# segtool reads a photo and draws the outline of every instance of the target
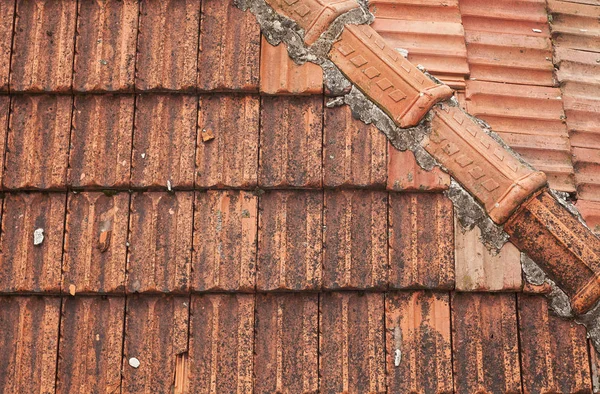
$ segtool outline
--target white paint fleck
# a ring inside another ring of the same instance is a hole
[[[34,245],[41,245],[44,239],[44,229],[40,228],[39,228],[34,231]]]
[[[542,30],[538,29],[532,29],[533,32],[538,33],[542,33]]]
[[[408,50],[404,48],[395,48],[396,51],[401,54],[404,58],[408,58],[408,54],[409,54]]]
[[[395,349],[394,359],[394,363],[395,367],[399,367],[401,362],[402,354],[400,349]]]
[[[172,191],[172,187],[171,182],[170,180],[167,180],[167,188],[170,193]]]
[[[146,153],[141,153],[141,155],[140,155],[142,159],[145,159],[146,155]]]
[[[131,357],[128,362],[130,366],[137,369],[140,365],[141,364],[139,360],[137,358],[133,357]]]

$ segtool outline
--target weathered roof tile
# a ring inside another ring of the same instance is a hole
[[[600,234],[600,202],[596,201],[590,201],[579,199],[576,204],[577,207],[584,219],[588,225],[597,235]]]
[[[14,29],[15,0],[2,0],[0,3],[0,91],[4,92],[8,90],[9,82],[9,78],[12,40]]]
[[[396,149],[388,141],[387,186],[387,190],[402,191],[439,191],[446,190],[450,184],[450,176],[438,167],[434,167],[431,171],[427,171],[419,166],[412,152],[408,150],[403,152]]]
[[[600,10],[597,2],[588,4],[577,4],[577,2],[569,1],[548,0],[548,11],[551,16],[552,36],[557,47],[567,47],[584,51],[599,52],[598,41],[600,37],[600,28],[598,25],[598,18],[600,18]]]
[[[1,163],[5,163],[4,162],[6,147],[6,140],[8,127],[9,115],[11,104],[11,98],[8,96],[0,96],[0,157]],[[0,190],[2,187],[3,182],[2,180],[4,172],[4,164],[0,166]]]

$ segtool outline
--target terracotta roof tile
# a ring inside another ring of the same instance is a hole
[[[199,55],[198,56],[198,88],[203,91],[214,90],[230,90],[257,91],[259,78],[260,29],[255,17],[249,12],[244,12],[234,6],[231,1],[211,0],[202,0],[202,13]]]
[[[259,115],[260,99],[255,96],[217,95],[200,95],[196,160],[196,187],[227,187],[246,188],[256,186],[258,174]]]
[[[343,292],[341,293],[322,293],[320,307],[319,331],[320,335],[319,348],[320,390],[327,393],[358,392],[381,393],[386,392],[385,371],[384,295],[380,293],[367,293]]]
[[[244,393],[252,391],[253,381],[254,315],[254,296],[238,294],[213,294],[209,295],[192,295],[189,349],[189,393],[235,392]]]
[[[4,172],[4,187],[8,189],[62,189],[66,187],[69,140],[73,99],[69,96],[57,96],[51,95],[33,96],[17,95],[12,98],[6,157]]]
[[[519,313],[519,331],[523,380],[523,391],[532,393],[551,392],[563,393],[590,392],[591,386],[587,344],[585,328],[577,323],[554,316],[548,306],[548,302],[545,297],[525,295],[518,295]]]
[[[2,213],[2,233],[0,237],[0,292],[60,292],[61,265],[63,248],[64,224],[66,196],[62,193],[35,193],[30,194],[22,193],[5,195]],[[35,237],[36,231],[44,236],[41,244],[36,244]]]
[[[185,95],[137,95],[136,100],[136,112],[134,126],[131,182],[133,187],[145,187],[166,189],[173,188],[192,188],[194,178],[194,153],[196,140],[197,122],[197,97]]]
[[[258,198],[251,193],[243,191],[227,190],[223,191],[211,190],[207,192],[196,192],[194,220],[194,250],[192,262],[192,286],[195,291],[217,290],[232,291],[253,291],[255,287],[258,219]]]
[[[292,392],[303,393],[318,392],[318,325],[319,311],[317,294],[267,294],[257,295],[256,306],[254,377],[254,392],[259,393]]]
[[[11,104],[11,96],[0,96],[0,157],[1,163],[4,163],[6,144],[7,133],[9,122],[9,115]],[[4,164],[0,166],[0,190],[3,184],[2,180],[4,172]]]
[[[435,167],[432,171],[426,171],[421,168],[416,161],[414,155],[411,151],[400,151],[395,148],[388,141],[388,162],[387,166],[388,172],[387,189],[397,191],[437,191],[446,190],[450,184],[450,176],[439,168]]]
[[[450,310],[449,297],[447,293],[435,293],[419,291],[407,292],[387,293],[385,302],[387,361],[386,363],[388,392],[409,393],[425,392],[430,393],[453,393],[451,336],[450,327]]]
[[[119,392],[121,385],[121,368],[123,337],[123,330],[125,315],[125,298],[121,297],[69,297],[63,299],[58,363],[57,384],[57,392],[63,393],[98,392]]]
[[[0,91],[4,92],[8,90],[9,82],[10,63],[12,48],[11,49],[14,29],[15,0],[2,0],[0,3]]]
[[[572,149],[576,172],[575,177],[577,184],[578,197],[595,201],[600,201],[600,149],[590,149],[575,147]]]
[[[259,208],[258,256],[257,271],[257,290],[317,290],[321,288],[322,282],[322,255],[323,193],[319,191],[271,191],[261,197]]]
[[[454,293],[451,301],[452,309],[453,353],[455,380],[455,391],[461,393],[489,392],[506,393],[521,392],[521,382],[518,343],[516,302],[514,294]]]
[[[130,173],[134,109],[134,97],[121,95],[79,95],[74,97],[73,123],[70,142],[71,147],[69,155],[68,184],[75,188],[127,188],[129,184]]]
[[[548,11],[552,18],[552,36],[557,47],[565,47],[587,51],[599,52],[598,41],[600,37],[600,28],[598,25],[598,18],[600,18],[600,10],[597,2],[595,5],[587,4],[577,4],[573,2],[552,0],[548,0]]]
[[[157,296],[139,296],[135,295],[127,297],[125,334],[122,370],[122,393],[173,392],[176,360],[177,356],[187,352],[188,346],[189,297]],[[134,367],[138,361],[140,366]]]
[[[140,2],[140,15],[137,48],[136,75],[135,87],[139,90],[194,90],[197,76],[198,41],[200,17],[200,2],[191,0],[152,0]]]
[[[55,393],[55,386],[57,355],[57,350],[59,335],[60,308],[61,300],[57,297],[46,297],[31,296],[27,297],[0,297],[0,329],[3,333],[1,342],[2,348],[0,355],[0,393]]]
[[[77,4],[76,0],[49,1],[41,0],[17,0],[16,5],[15,32],[13,42],[13,50],[11,63],[10,86],[11,91],[42,91],[63,92],[70,91],[72,84],[73,63]]]
[[[600,234],[600,202],[594,201],[590,201],[579,199],[576,204],[577,207],[584,219],[588,225],[596,234]]]
[[[321,66],[308,62],[303,65],[297,65],[289,56],[285,44],[281,43],[276,46],[269,44],[264,35],[261,40],[260,57],[260,93],[276,95],[287,94],[299,95],[318,94],[323,92],[323,72]]]
[[[127,292],[150,292],[181,293],[189,291],[191,269],[192,232],[193,220],[193,192],[180,192],[174,193],[160,192],[134,193],[131,198],[131,203],[129,229],[127,268]]]
[[[66,234],[65,241],[65,254],[63,268],[63,292],[68,293],[120,293],[124,292],[126,261],[126,248],[128,228],[129,206],[130,196],[126,193],[108,195],[98,192],[70,193],[68,197]]]
[[[316,188],[321,187],[322,179],[322,162],[323,100],[322,96],[312,96],[308,97],[262,97],[259,166],[259,185],[263,187],[295,187]]]
[[[324,227],[323,284],[324,289],[352,288],[356,289],[377,288],[381,289],[387,287],[388,258],[387,237],[387,211],[388,197],[386,192],[354,190],[342,190],[338,191],[326,190],[325,195]]]
[[[442,194],[430,193],[390,193],[389,202],[389,242],[390,288],[426,288],[449,289],[454,288],[453,207],[451,201]]]
[[[352,186],[365,187],[382,187],[386,180],[386,147],[387,143],[385,135],[372,125],[366,125],[361,121],[354,118],[348,105],[338,108],[326,108],[324,112],[323,163],[323,182],[326,187]]]
[[[73,87],[74,91],[129,91],[133,89],[135,77],[135,62],[139,9],[139,0],[133,0],[120,1],[116,0],[97,1],[79,1],[78,6],[77,30],[74,65]]]

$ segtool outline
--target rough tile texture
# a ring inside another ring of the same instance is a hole
[[[514,294],[454,293],[451,301],[452,309],[453,353],[455,388],[456,392],[464,393],[479,392],[490,392],[517,393],[521,392],[521,382],[518,343],[516,303]]]
[[[8,194],[4,197],[2,215],[2,232],[0,236],[0,292],[47,292],[58,293],[60,289],[61,267],[64,230],[64,220],[66,197],[63,193],[51,193],[49,194]],[[35,231],[43,232],[43,242],[35,245]]]
[[[238,294],[213,294],[209,295],[192,295],[189,349],[189,392],[195,393],[234,392],[244,393],[252,391],[253,383],[254,315],[254,296]]]
[[[16,95],[11,98],[11,112],[8,136],[3,182],[6,189],[64,189],[66,185],[70,130],[73,99],[69,96],[34,96]]]
[[[262,290],[317,290],[321,288],[322,280],[322,228],[323,196],[322,192],[312,191],[271,191],[261,197],[259,213],[259,229],[257,279],[257,289]]]
[[[126,248],[128,228],[129,202],[130,198],[127,193],[121,193],[114,195],[107,195],[98,192],[68,193],[67,220],[65,242],[65,252],[63,268],[63,292],[72,294],[77,293],[120,293],[124,292],[126,261]]]
[[[319,346],[320,392],[327,393],[358,392],[381,393],[386,392],[385,377],[384,314],[384,296],[380,293],[366,293],[345,292],[341,293],[321,293],[319,331],[320,333]]]
[[[198,129],[196,155],[196,171],[195,178],[197,187],[222,187],[247,188],[256,186],[258,173],[259,114],[260,98],[253,96],[221,95],[204,95],[200,96],[198,120]]]
[[[135,77],[135,63],[139,8],[139,0],[104,0],[100,1],[82,0],[78,4],[77,32],[75,54],[73,84],[73,90],[86,92],[95,91],[129,91],[133,89]]]
[[[350,289],[383,288],[387,287],[388,258],[387,227],[387,209],[388,197],[386,192],[369,191],[343,190],[336,191],[326,190],[325,195],[324,228],[323,287],[329,289],[352,288]]]
[[[426,171],[418,165],[412,152],[407,150],[403,152],[396,149],[388,141],[387,184],[387,189],[397,191],[439,191],[446,190],[450,184],[450,176],[437,167],[430,171]]]
[[[15,32],[13,42],[13,51],[11,64],[10,91],[41,91],[66,92],[71,90],[75,34],[75,27],[77,16],[77,0],[50,1],[44,0],[18,0],[16,4]]]
[[[263,187],[291,187],[320,188],[322,181],[322,162],[321,158],[323,119],[323,99],[320,95],[309,97],[262,97],[259,166],[259,185]]]
[[[134,97],[117,95],[82,95],[74,97],[73,126],[71,132],[71,148],[69,154],[68,184],[74,188],[127,188],[129,185],[131,158],[134,106]]]
[[[198,88],[203,91],[214,90],[222,91],[227,90],[258,91],[259,74],[260,34],[259,26],[254,16],[249,12],[244,12],[234,6],[231,1],[213,0],[202,0],[202,11],[200,45],[198,59]]]
[[[200,6],[200,2],[191,0],[152,0],[140,2],[140,16],[137,46],[136,77],[135,84],[136,90],[173,90],[177,91],[194,89],[197,73],[197,64]]]
[[[254,374],[255,380],[254,393],[292,392],[301,393],[318,392],[318,294],[269,294],[256,296],[256,309]]]
[[[9,115],[11,102],[11,98],[8,96],[0,96],[0,147],[4,147],[4,149],[0,148],[0,159],[3,164],[0,167],[0,189],[3,183],[4,165],[5,154]]]
[[[193,188],[194,158],[194,150],[196,138],[197,120],[197,97],[185,95],[137,95],[136,100],[136,111],[134,127],[131,182],[133,187],[145,187],[166,189],[170,187],[177,188]]]
[[[409,393],[425,392],[430,393],[453,393],[451,336],[450,329],[450,310],[449,297],[447,293],[433,293],[420,291],[410,292],[387,293],[385,301],[386,333],[386,351],[387,386],[388,392]]]
[[[207,192],[196,192],[194,223],[194,250],[192,264],[192,289],[198,291],[216,290],[225,291],[253,291],[255,287],[258,215],[258,197],[249,192],[232,190],[222,191],[211,190]]]
[[[576,205],[581,214],[588,225],[595,234],[600,234],[600,202],[582,200],[578,200]]]
[[[427,288],[450,289],[454,288],[453,221],[453,207],[451,201],[441,194],[397,193],[390,193],[389,202],[389,255],[390,275],[389,279],[391,288]]]
[[[12,41],[14,29],[15,1],[13,0],[2,0],[0,3],[0,92],[4,92],[8,90],[9,82],[10,63],[12,47]]]
[[[324,118],[323,157],[323,179],[325,187],[382,187],[386,181],[386,149],[387,141],[385,135],[372,125],[367,125],[361,121],[354,118],[348,106],[325,109]]]
[[[123,327],[125,315],[125,299],[120,297],[101,298],[97,297],[63,298],[57,380],[57,393],[107,392],[119,392],[121,385],[121,365],[123,338]]]

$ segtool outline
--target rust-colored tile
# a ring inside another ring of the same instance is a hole
[[[576,173],[575,174],[575,179],[577,183],[577,191],[580,198],[593,200],[594,201],[600,201],[600,149],[580,147],[572,147],[573,159]]]
[[[198,129],[196,155],[196,187],[234,187],[247,188],[256,186],[258,173],[259,115],[260,99],[254,96],[220,95],[205,95],[200,97],[198,120]],[[214,135],[214,139],[209,139],[204,136]]]
[[[189,288],[191,269],[192,230],[193,214],[193,192],[179,192],[175,193],[159,192],[133,193],[131,200],[131,207],[128,244],[129,250],[127,269],[127,292],[154,292],[177,293],[186,292]]]
[[[10,64],[12,41],[14,29],[15,1],[13,0],[2,0],[0,3],[0,91],[4,92],[8,90],[9,82]]]
[[[75,30],[75,22],[77,18],[77,0],[54,1],[40,0],[17,0],[16,7],[15,29],[10,78],[10,91],[42,91],[63,92],[70,91],[72,83]]]
[[[329,289],[352,288],[350,289],[383,288],[387,287],[387,279],[388,265],[387,220],[388,196],[386,192],[354,190],[325,190],[324,226],[323,287]]]
[[[275,191],[267,193],[261,197],[259,213],[259,229],[257,279],[257,289],[262,290],[317,290],[321,288],[322,280],[322,230],[323,196],[322,192],[312,191]]]
[[[137,45],[137,53],[135,86],[137,90],[152,90],[171,91],[194,90],[196,82],[200,12],[200,2],[192,0],[150,0],[140,2],[140,15]]]
[[[3,182],[6,189],[58,189],[65,188],[66,183],[72,108],[73,100],[70,96],[32,96],[18,95],[11,98],[11,111]]]
[[[73,126],[71,132],[71,148],[69,156],[69,185],[75,188],[127,188],[129,184],[131,160],[134,106],[134,97],[117,95],[82,95],[74,97]]]
[[[385,359],[384,298],[383,293],[371,293],[339,292],[337,293],[322,293],[320,297],[319,346],[320,392],[327,393],[386,393]]]
[[[522,370],[523,390],[528,393],[590,393],[591,387],[586,332],[585,327],[574,322],[553,315],[549,309],[547,299],[539,295],[527,295],[519,294],[518,299],[520,349],[522,364]]]
[[[59,335],[60,305],[60,297],[41,297],[37,296],[19,297],[0,297],[0,349],[0,393],[55,393],[57,353]]]
[[[492,254],[481,241],[481,231],[477,226],[469,231],[465,231],[457,220],[455,220],[455,263],[456,291],[520,291],[522,287],[521,254],[519,250],[509,242],[504,245],[498,254]]]
[[[75,52],[73,87],[75,91],[91,92],[108,91],[128,91],[133,90],[135,78],[135,63],[139,7],[139,0],[104,0],[100,1],[84,0],[78,2],[77,34]]]
[[[256,304],[256,310],[254,375],[255,379],[254,393],[264,393],[286,392],[293,393],[318,393],[318,294],[268,294],[257,295]]]
[[[4,199],[2,221],[2,233],[0,237],[0,292],[49,292],[56,293],[60,292],[61,265],[63,248],[65,204],[66,200],[65,194],[59,193],[42,193],[22,194],[7,194]],[[43,234],[43,239],[41,243],[36,245],[35,238],[36,231]]]
[[[281,43],[276,46],[269,44],[264,35],[261,40],[261,45],[260,52],[261,56],[260,63],[260,93],[276,95],[287,94],[297,95],[320,94],[323,90],[323,72],[321,66],[308,62],[303,65],[298,65],[290,58],[285,44]]]
[[[133,187],[146,187],[166,189],[173,188],[189,188],[193,187],[194,169],[194,156],[197,122],[197,97],[185,95],[138,95],[136,99],[136,112],[134,126],[131,182]]]
[[[386,352],[387,384],[388,392],[407,393],[453,393],[452,359],[449,297],[447,293],[435,293],[419,291],[413,292],[400,292],[388,293],[385,300],[386,330]]]
[[[454,293],[451,301],[452,309],[452,337],[455,389],[457,393],[493,392],[498,393],[521,393],[521,381],[518,342],[515,294]]]
[[[258,91],[260,40],[260,31],[259,26],[251,12],[244,12],[237,8],[231,1],[211,0],[202,0],[202,13],[200,41],[200,48],[198,56],[198,88],[203,91],[215,90],[222,91],[229,90]]]
[[[323,159],[324,185],[328,187],[350,186],[369,187],[383,187],[386,181],[386,149],[387,141],[385,135],[372,125],[367,125],[353,117],[349,105],[336,108],[325,109],[324,120]]]
[[[174,382],[179,377],[175,376],[176,366],[176,359],[187,353],[188,347],[189,297],[135,295],[127,297],[124,351],[122,365],[122,393],[174,393]],[[133,367],[139,362],[138,368]]]
[[[309,97],[262,97],[260,144],[259,179],[259,185],[265,187],[292,187],[321,188],[322,178],[322,161],[323,99],[320,95]]]
[[[403,152],[396,149],[388,141],[387,186],[387,190],[402,191],[440,191],[448,189],[450,182],[450,176],[437,167],[430,171],[425,170],[419,166],[412,152],[407,150]]]
[[[189,393],[204,393],[227,392],[248,393],[253,391],[253,359],[254,337],[254,296],[238,294],[213,294],[209,295],[192,295],[189,350]]]
[[[579,199],[576,204],[576,205],[582,216],[592,231],[598,235],[600,232],[600,202],[583,200]]]
[[[11,98],[8,96],[0,96],[0,162],[4,163],[5,154],[6,148],[6,142],[8,126],[10,108],[10,104]],[[4,172],[4,164],[0,166],[0,188],[2,188],[3,181],[2,180]]]
[[[217,290],[228,291],[253,291],[255,287],[256,266],[258,198],[249,192],[232,190],[222,191],[211,190],[207,192],[196,192],[194,223],[194,244],[192,286],[195,291]]]
[[[600,10],[597,2],[588,4],[575,4],[578,2],[566,1],[548,0],[548,12],[551,17],[551,24],[552,36],[555,46],[575,49],[585,51],[594,52],[599,53],[598,41],[600,34],[600,30],[598,26],[598,18],[600,18]]]
[[[454,289],[454,262],[453,209],[451,201],[442,194],[432,193],[390,193],[389,200],[389,244],[390,288],[421,288]]]
[[[125,297],[69,297],[63,299],[57,379],[57,393],[112,393],[120,391],[121,383],[121,365],[123,338],[123,327],[125,315]]]

